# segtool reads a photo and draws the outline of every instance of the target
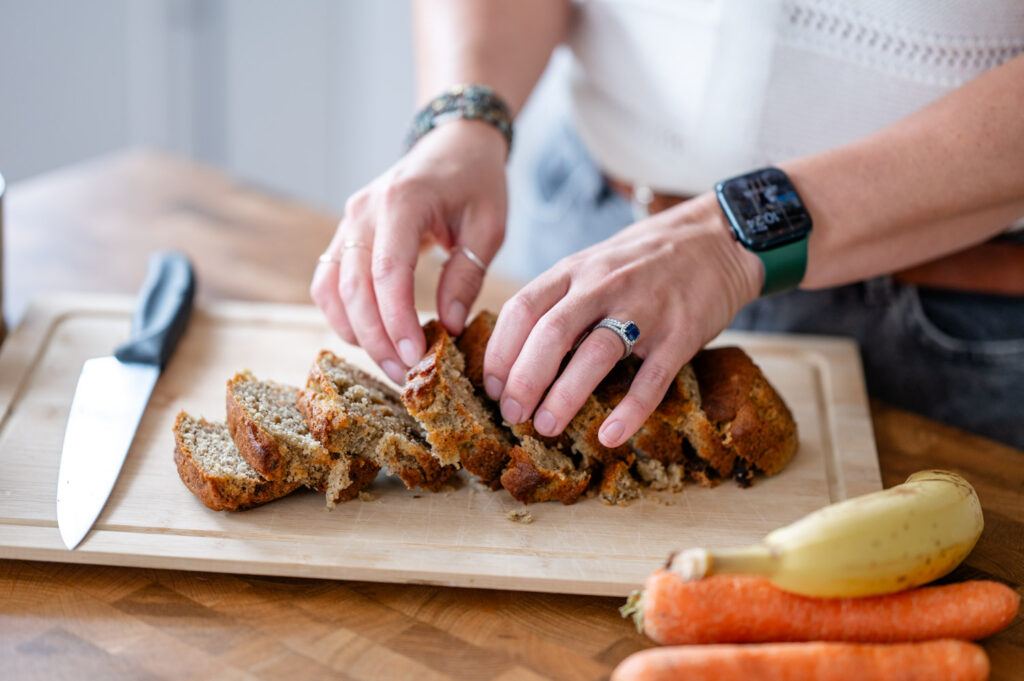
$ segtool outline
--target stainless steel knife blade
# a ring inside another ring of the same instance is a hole
[[[82,541],[98,517],[108,498],[118,477],[160,371],[158,366],[143,364],[124,364],[111,356],[87,360],[84,364],[75,392],[68,421],[61,457],[57,495],[57,515],[60,534],[68,549],[73,549]]]
[[[57,518],[60,535],[68,549],[74,549],[85,537],[98,518],[114,487],[158,378],[183,332],[191,310],[195,286],[193,270],[187,258],[180,253],[156,253],[150,259],[146,281],[139,295],[133,320],[131,340],[117,349],[114,356],[89,359],[84,363],[71,404],[60,461],[57,494]]]

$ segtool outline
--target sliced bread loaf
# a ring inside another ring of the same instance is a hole
[[[435,491],[444,486],[449,478],[457,472],[458,466],[443,465],[432,455],[424,432],[419,424],[406,410],[398,394],[387,385],[324,349],[318,356],[311,369],[306,389],[299,393],[297,404],[313,437],[330,451],[348,452],[370,458],[376,463],[401,479],[409,488],[418,487]]]
[[[331,452],[312,436],[296,403],[299,392],[297,388],[268,381],[257,380],[250,372],[244,371],[235,375],[227,384],[226,402],[228,427],[239,452],[252,467],[267,479],[299,483],[325,493],[328,507],[354,497],[375,478],[379,468],[374,462],[342,450]]]
[[[247,509],[285,496],[300,486],[297,482],[268,481],[253,469],[239,453],[225,424],[209,422],[201,418],[194,418],[183,411],[178,414],[173,427],[175,442],[174,459],[179,475],[187,488],[195,494],[203,504],[212,509],[233,511]]]
[[[401,396],[404,405],[423,427],[434,454],[443,464],[460,464],[487,485],[496,486],[509,457],[512,444],[510,437],[494,422],[491,411],[480,398],[471,383],[464,374],[465,360],[452,338],[438,321],[430,321],[424,327],[428,348],[422,360],[409,370],[406,383]]]

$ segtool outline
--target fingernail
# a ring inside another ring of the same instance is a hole
[[[534,426],[539,433],[546,436],[553,436],[557,425],[554,417],[548,410],[542,409],[534,416]]]
[[[487,376],[485,379],[485,389],[489,397],[493,400],[497,400],[500,398],[504,385],[502,381],[493,376]]]
[[[461,302],[456,300],[450,303],[448,312],[449,320],[452,325],[452,328],[457,329],[460,334],[464,326],[467,315],[467,307]]]
[[[511,398],[507,398],[502,402],[501,411],[504,419],[513,424],[522,422],[523,410],[520,404]]]
[[[384,360],[380,366],[389,377],[396,383],[400,385],[404,384],[405,380],[405,371],[395,362],[391,360]]]
[[[406,366],[413,366],[420,358],[415,346],[411,340],[407,338],[403,338],[398,341],[397,346],[400,357]]]
[[[600,434],[600,438],[606,446],[614,447],[621,443],[619,441],[623,434],[624,427],[621,421],[613,421],[602,429]]]

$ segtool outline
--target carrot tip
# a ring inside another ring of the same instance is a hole
[[[639,633],[643,633],[644,590],[635,590],[632,591],[625,604],[618,609],[623,618],[631,617]]]

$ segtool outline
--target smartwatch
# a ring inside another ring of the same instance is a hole
[[[715,188],[717,198],[737,240],[762,260],[766,278],[760,295],[764,296],[795,288],[802,280],[806,269],[807,243],[812,227],[811,217],[788,176],[779,168],[769,167],[719,182]]]

